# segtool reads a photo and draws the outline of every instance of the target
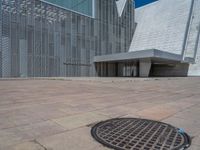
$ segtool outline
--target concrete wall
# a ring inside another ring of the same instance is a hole
[[[197,54],[196,59],[194,64],[190,64],[189,69],[188,76],[200,76],[200,38],[199,41],[197,50]]]
[[[153,3],[140,8],[136,9],[136,19],[137,25],[135,33],[129,51],[139,51],[147,49],[157,49],[168,52],[178,54],[183,57],[183,59],[187,57],[194,58],[195,62],[190,64],[188,72],[188,76],[200,76],[200,14],[200,0],[160,0]],[[185,69],[183,69],[184,74],[185,73]],[[162,68],[161,70],[165,72]]]
[[[135,51],[149,49],[156,49],[177,54],[181,54],[184,40],[185,32],[190,11],[191,5],[192,0],[160,0],[153,3],[137,9],[135,13],[137,26],[136,29],[131,45],[129,52],[130,51]]]
[[[194,41],[190,42],[191,45],[196,48],[194,52],[192,53],[191,51],[189,54],[195,55],[196,53],[195,60],[194,64],[191,64],[189,68],[188,76],[200,76],[200,14],[199,16],[200,12],[200,2],[199,0],[195,0],[195,3],[193,4],[197,5],[193,8],[195,8],[193,20],[193,25],[190,32],[193,31],[191,32],[197,33],[193,35],[196,38],[197,38],[197,41]],[[192,50],[191,46],[190,45],[189,49]]]
[[[155,77],[186,77],[188,73],[188,71],[189,65],[187,64],[152,64],[150,74],[150,76]]]
[[[150,59],[143,59],[145,60],[140,60],[139,63],[139,77],[149,77],[150,72],[151,68],[151,64],[152,66],[151,61]]]

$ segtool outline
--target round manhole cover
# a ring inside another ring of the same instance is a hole
[[[112,148],[116,150],[182,150],[188,148],[190,145],[190,137],[185,133],[181,130],[172,126],[171,125],[160,122],[149,120],[144,119],[128,118],[115,118],[117,119],[113,119],[101,122],[92,127],[91,133],[92,135],[97,141],[106,146]]]

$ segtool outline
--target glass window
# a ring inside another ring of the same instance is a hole
[[[93,10],[92,11],[93,4],[93,0],[41,0],[44,1],[60,6],[74,11],[79,12],[86,15],[91,16],[92,16]]]

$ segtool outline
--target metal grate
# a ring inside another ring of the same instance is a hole
[[[189,136],[185,133],[179,129],[167,124],[160,122],[149,120],[144,119],[126,118],[115,118],[117,119],[113,119],[105,121],[99,123],[94,126],[93,127],[91,131],[92,136],[99,142],[104,145],[108,147],[113,148],[117,150],[174,150],[185,149],[189,147],[191,142]]]

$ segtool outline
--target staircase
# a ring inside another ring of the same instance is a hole
[[[183,60],[186,60],[187,58],[191,58],[195,61],[192,63],[195,63],[196,56],[198,47],[198,45],[200,37],[200,0],[192,0],[191,10],[189,19],[188,26],[187,28],[185,41],[183,47]]]

